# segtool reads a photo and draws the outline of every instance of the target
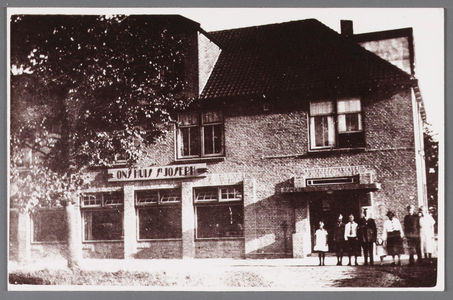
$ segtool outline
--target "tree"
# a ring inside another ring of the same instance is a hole
[[[172,115],[175,110],[184,108],[190,101],[190,90],[184,79],[185,58],[187,51],[184,30],[172,24],[170,18],[162,16],[110,16],[14,15],[11,20],[11,77],[10,122],[11,200],[24,210],[31,211],[36,208],[56,205],[69,206],[77,201],[76,191],[85,184],[81,175],[85,168],[95,166],[111,166],[119,154],[125,155],[130,166],[145,153],[147,147],[164,135],[173,120]],[[23,149],[32,149],[37,155],[27,171],[18,171]]]
[[[438,198],[438,183],[439,179],[438,168],[439,142],[435,140],[435,135],[433,131],[427,126],[424,131],[424,143],[425,157],[426,175],[427,187],[428,205],[431,210],[436,221],[436,230],[437,228],[437,220]]]

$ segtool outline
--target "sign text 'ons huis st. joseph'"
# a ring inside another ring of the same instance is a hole
[[[203,174],[207,172],[207,167],[205,163],[199,163],[201,164],[181,165],[157,166],[142,168],[117,168],[108,170],[108,182],[128,181],[145,180],[170,179],[178,178],[197,177],[206,176]]]

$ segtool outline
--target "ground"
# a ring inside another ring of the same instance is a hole
[[[44,285],[101,286],[119,286],[123,287],[142,286],[149,288],[182,290],[186,289],[215,290],[243,289],[250,290],[258,289],[273,290],[318,290],[350,288],[356,287],[361,288],[435,287],[438,275],[436,259],[432,264],[425,263],[421,265],[409,266],[407,259],[403,259],[401,266],[392,266],[390,260],[386,260],[382,265],[378,263],[374,266],[365,266],[359,261],[360,266],[336,266],[334,257],[326,258],[326,266],[318,266],[316,257],[305,259],[257,260],[138,260],[131,261],[123,260],[83,260],[79,269],[72,270],[65,268],[65,262],[21,265],[14,263],[10,263],[10,288],[14,290],[19,289],[24,285]]]

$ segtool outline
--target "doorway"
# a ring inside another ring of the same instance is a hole
[[[318,228],[320,219],[325,223],[324,227],[328,232],[330,237],[332,235],[332,230],[336,223],[339,214],[343,214],[343,222],[347,224],[349,215],[353,213],[356,223],[360,217],[360,198],[367,196],[363,192],[355,190],[350,190],[348,191],[343,191],[321,192],[310,195],[309,207],[311,235],[312,239],[312,250],[314,246],[314,238],[315,232]],[[329,252],[334,249],[332,240],[328,238]]]

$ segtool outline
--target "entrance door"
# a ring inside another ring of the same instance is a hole
[[[344,223],[348,222],[348,216],[353,213],[356,223],[360,217],[360,198],[365,196],[364,192],[352,191],[335,191],[331,193],[322,192],[310,195],[310,202],[309,206],[310,216],[312,243],[312,248],[314,245],[314,232],[318,229],[320,219],[325,223],[325,229],[329,232],[329,236],[332,236],[331,232],[333,227],[336,223],[337,218],[339,214],[342,214]],[[329,249],[334,249],[331,238],[328,241],[329,245]]]

